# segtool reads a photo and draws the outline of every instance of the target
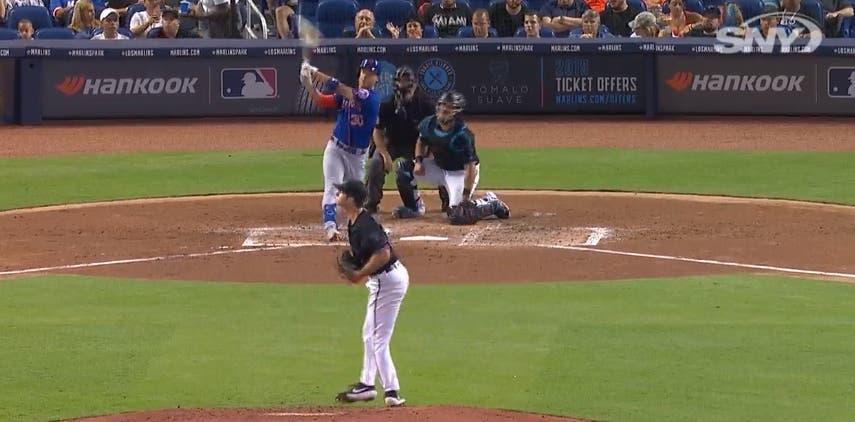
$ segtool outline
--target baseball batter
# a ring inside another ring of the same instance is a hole
[[[377,122],[380,105],[380,96],[375,92],[374,88],[378,80],[379,63],[373,59],[364,59],[360,65],[358,88],[352,88],[321,72],[307,62],[302,63],[300,80],[315,103],[324,108],[337,108],[336,123],[323,155],[324,192],[322,202],[322,215],[326,239],[331,242],[341,240],[337,222],[335,199],[335,184],[350,179],[363,180],[365,172],[365,160],[374,128]],[[323,95],[314,87],[313,82],[326,83],[334,90],[335,94]]]
[[[426,182],[432,185],[444,187],[448,193],[449,210],[447,214],[452,224],[473,224],[482,219],[494,216],[503,219],[510,218],[510,208],[490,191],[480,199],[473,201],[472,196],[479,179],[479,160],[476,153],[474,135],[468,128],[459,115],[465,107],[465,98],[458,92],[450,91],[441,95],[437,102],[435,115],[426,118],[420,123],[414,163],[411,171],[402,165],[397,168],[397,185],[404,205],[395,210],[394,215],[399,218],[414,218],[424,214],[424,203],[419,194],[417,183]]]
[[[334,186],[337,190],[336,203],[348,219],[348,238],[350,250],[345,252],[339,260],[339,270],[343,277],[352,283],[360,283],[367,277],[366,286],[370,292],[362,332],[364,350],[363,365],[359,381],[337,395],[336,400],[345,402],[370,401],[376,397],[375,382],[378,372],[383,387],[385,404],[394,407],[403,405],[406,400],[399,396],[400,386],[395,367],[391,357],[389,346],[400,307],[409,287],[409,273],[398,258],[383,228],[363,206],[367,196],[367,190],[360,180],[351,180]]]

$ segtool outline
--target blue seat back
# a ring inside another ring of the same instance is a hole
[[[335,38],[340,37],[343,30],[346,26],[353,24],[356,13],[356,6],[351,0],[327,0],[318,5],[316,17],[318,29],[325,38]]]
[[[34,35],[34,39],[75,39],[75,33],[71,30],[67,28],[57,27],[52,28],[43,28],[36,31]]]
[[[406,19],[414,14],[415,12],[412,2],[407,0],[379,0],[374,9],[376,25],[384,29],[389,21],[395,25],[399,27],[403,26]]]
[[[18,39],[18,35],[17,31],[9,28],[0,27],[0,40],[14,40]]]
[[[7,14],[7,26],[13,29],[17,29],[18,22],[22,19],[27,19],[32,22],[34,30],[37,31],[43,28],[51,28],[53,25],[51,16],[46,8],[39,6],[19,6],[11,9]]]

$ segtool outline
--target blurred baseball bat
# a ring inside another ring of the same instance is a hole
[[[310,62],[313,53],[313,49],[319,45],[320,33],[317,28],[305,19],[301,19],[299,30],[299,37],[303,45],[302,55],[305,62]]]

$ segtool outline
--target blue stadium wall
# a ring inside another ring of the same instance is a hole
[[[466,94],[469,114],[637,114],[641,115],[682,114],[855,115],[855,40],[828,39],[811,52],[782,51],[723,54],[714,40],[690,39],[550,40],[503,39],[502,40],[412,40],[329,40],[315,49],[312,63],[348,83],[355,82],[357,61],[369,57],[383,61],[378,91],[385,97],[391,95],[392,78],[397,65],[409,65],[417,72],[421,88],[433,97],[450,88]],[[297,78],[303,52],[297,41],[284,40],[136,40],[113,42],[39,40],[0,42],[0,109],[4,122],[35,124],[44,120],[220,116],[292,116],[318,114]]]

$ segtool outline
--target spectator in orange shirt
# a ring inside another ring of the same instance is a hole
[[[590,9],[597,11],[598,13],[602,13],[605,9],[606,4],[606,0],[585,0]]]

